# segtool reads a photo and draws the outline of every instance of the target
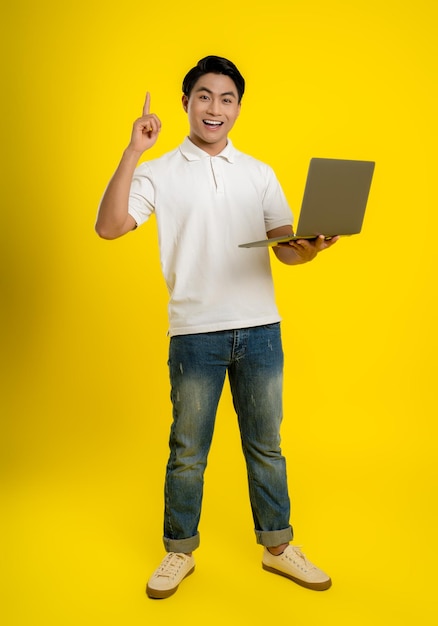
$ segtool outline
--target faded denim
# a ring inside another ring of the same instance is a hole
[[[170,455],[166,471],[165,496],[164,544],[167,551],[190,552],[199,546],[198,527],[202,503],[204,475],[213,434],[217,408],[227,372],[240,428],[242,447],[246,462],[250,499],[257,542],[268,547],[288,542],[292,537],[292,529],[289,522],[290,511],[285,460],[281,453],[279,432],[282,418],[283,353],[281,341],[280,323],[250,328],[171,337],[169,351],[169,368],[173,409],[173,422],[170,435]]]

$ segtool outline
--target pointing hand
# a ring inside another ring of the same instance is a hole
[[[161,127],[161,123],[156,114],[150,113],[150,103],[151,99],[149,91],[147,92],[143,109],[142,116],[135,121],[134,123],[129,147],[136,152],[142,153],[152,147],[157,140]]]

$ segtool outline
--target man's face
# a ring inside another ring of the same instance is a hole
[[[190,138],[194,144],[212,155],[216,155],[224,149],[227,143],[227,136],[234,124],[240,112],[240,107],[237,90],[234,82],[230,77],[220,74],[208,73],[201,77],[195,84],[189,96],[183,96],[183,106],[188,115],[190,127]]]

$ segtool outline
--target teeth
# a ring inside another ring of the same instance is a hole
[[[203,120],[205,124],[209,125],[216,126],[222,125],[222,122],[218,121],[207,120]]]

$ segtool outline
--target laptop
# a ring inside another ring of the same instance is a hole
[[[373,175],[375,162],[369,161],[319,158],[312,158],[309,166],[303,199],[296,231],[293,236],[285,236],[240,244],[239,247],[248,248],[254,247],[271,246],[299,239],[313,239],[322,234],[328,239],[337,235],[345,236],[357,234],[361,231]]]

